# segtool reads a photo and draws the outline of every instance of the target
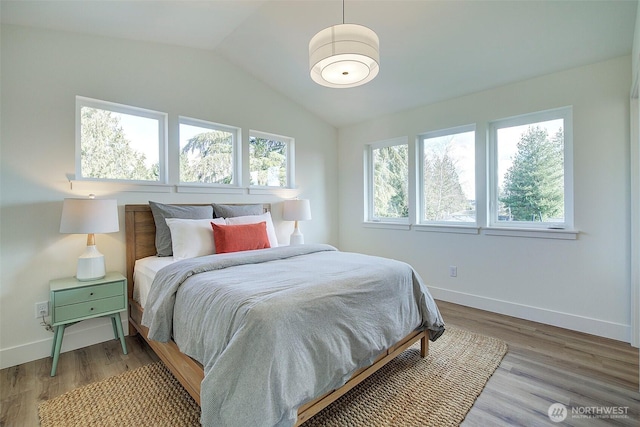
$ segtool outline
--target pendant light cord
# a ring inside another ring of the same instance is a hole
[[[343,0],[343,15],[342,13],[343,17],[342,15],[343,24],[345,24],[345,0]]]

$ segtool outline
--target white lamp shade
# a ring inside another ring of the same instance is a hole
[[[112,199],[88,199],[66,198],[63,203],[63,207],[60,228],[60,233],[73,234],[96,234],[118,232],[119,228],[117,205],[117,201]]]
[[[301,221],[308,220],[312,219],[311,215],[310,204],[308,199],[296,199],[294,200],[285,200],[283,206],[283,219],[289,221]]]
[[[357,24],[340,24],[325,29],[316,34],[310,41],[309,46],[310,76],[317,83],[326,87],[339,88],[355,87],[366,83],[374,79],[379,71],[379,38],[373,30]]]

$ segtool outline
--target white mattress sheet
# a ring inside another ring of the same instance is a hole
[[[153,281],[157,272],[164,267],[177,261],[172,257],[167,257],[150,256],[135,261],[133,277],[134,283],[133,298],[136,301],[144,308],[146,303],[147,297]]]

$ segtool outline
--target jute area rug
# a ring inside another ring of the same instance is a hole
[[[448,328],[444,335],[435,342],[431,343],[428,357],[420,359],[418,344],[406,350],[376,373],[304,424],[304,427],[329,426],[333,427],[352,426],[364,427],[379,426],[406,426],[410,427],[443,426],[458,426],[462,421],[507,351],[507,345],[502,341],[463,330]],[[42,427],[88,426],[199,426],[200,408],[160,361],[69,392],[43,403],[38,407]]]

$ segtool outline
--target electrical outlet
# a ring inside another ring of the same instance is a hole
[[[449,266],[449,273],[450,277],[457,277],[457,266]]]
[[[43,301],[45,302],[40,302],[35,304],[35,318],[39,318],[46,317],[49,315],[49,302],[47,301]]]

